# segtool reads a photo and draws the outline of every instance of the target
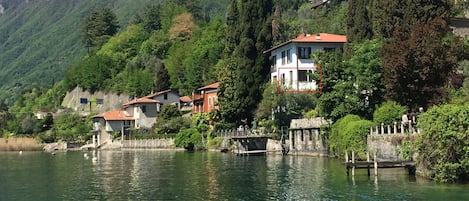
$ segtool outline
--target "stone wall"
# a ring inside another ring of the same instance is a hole
[[[99,113],[112,110],[118,110],[122,108],[122,104],[127,103],[130,99],[130,97],[124,94],[104,93],[99,91],[94,93],[92,93],[85,91],[78,87],[75,88],[75,89],[67,93],[63,100],[61,105],[66,108],[71,108],[76,111],[80,112],[84,115],[87,115],[89,111],[89,104],[80,104],[80,98],[86,98],[91,101],[94,98],[99,99],[103,99],[103,104],[98,104],[92,103],[92,113]]]
[[[368,149],[371,152],[377,151],[377,155],[378,161],[389,160],[406,160],[403,157],[403,152],[407,150],[403,149],[402,144],[403,141],[414,141],[416,134],[409,135],[405,134],[382,134],[378,135],[374,134],[372,135],[368,135],[367,139]]]

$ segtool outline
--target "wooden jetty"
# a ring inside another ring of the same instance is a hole
[[[367,154],[367,161],[355,161],[355,152],[351,152],[352,159],[350,161],[348,157],[348,152],[346,152],[345,157],[345,161],[344,163],[346,167],[347,173],[347,175],[350,175],[350,169],[353,177],[355,174],[355,169],[367,169],[367,173],[369,177],[370,175],[370,169],[373,168],[374,170],[374,175],[377,176],[378,174],[378,169],[381,168],[406,168],[408,171],[409,175],[415,175],[415,163],[412,161],[405,161],[401,160],[391,161],[379,161],[377,160],[376,151],[374,154],[373,161],[370,160],[370,155],[368,151]]]
[[[253,150],[247,151],[239,150],[236,152],[234,153],[241,156],[252,155],[265,155],[267,152],[267,150]]]

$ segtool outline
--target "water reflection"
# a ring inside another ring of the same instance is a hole
[[[96,151],[96,163],[91,160],[92,152],[87,152],[90,157],[86,158],[82,152],[65,152],[52,155],[39,152],[35,153],[11,154],[0,153],[0,200],[147,200],[448,200],[466,200],[469,196],[468,185],[445,185],[432,183],[417,177],[409,177],[404,169],[380,169],[378,177],[368,177],[366,170],[357,170],[355,177],[346,176],[345,167],[335,159],[294,156],[285,157],[274,155],[240,157],[229,154],[213,153],[190,153],[173,151],[133,150],[131,151]]]

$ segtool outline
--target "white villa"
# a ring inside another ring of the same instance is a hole
[[[264,51],[265,54],[270,53],[272,59],[271,74],[271,80],[278,83],[278,92],[309,92],[320,91],[320,80],[314,80],[312,77],[312,72],[319,69],[311,57],[313,53],[319,50],[326,51],[332,51],[336,49],[342,49],[347,40],[346,36],[326,33],[310,34],[301,33],[298,37],[285,42]]]

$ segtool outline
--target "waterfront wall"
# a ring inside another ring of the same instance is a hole
[[[413,141],[415,138],[415,134],[372,134],[367,136],[367,141],[368,149],[372,152],[377,151],[377,156],[378,160],[405,160],[410,159],[403,156],[411,154],[413,153],[404,153],[408,151],[408,147],[404,147],[403,144],[404,141]]]
[[[124,140],[122,144],[122,148],[127,149],[137,148],[140,149],[176,149],[176,147],[174,143],[174,139],[170,138],[166,138],[168,139],[149,139],[129,140]]]
[[[23,137],[21,138],[11,137],[7,139],[4,138],[0,138],[0,151],[29,151],[42,150],[42,144],[38,143],[35,138],[27,138]]]

